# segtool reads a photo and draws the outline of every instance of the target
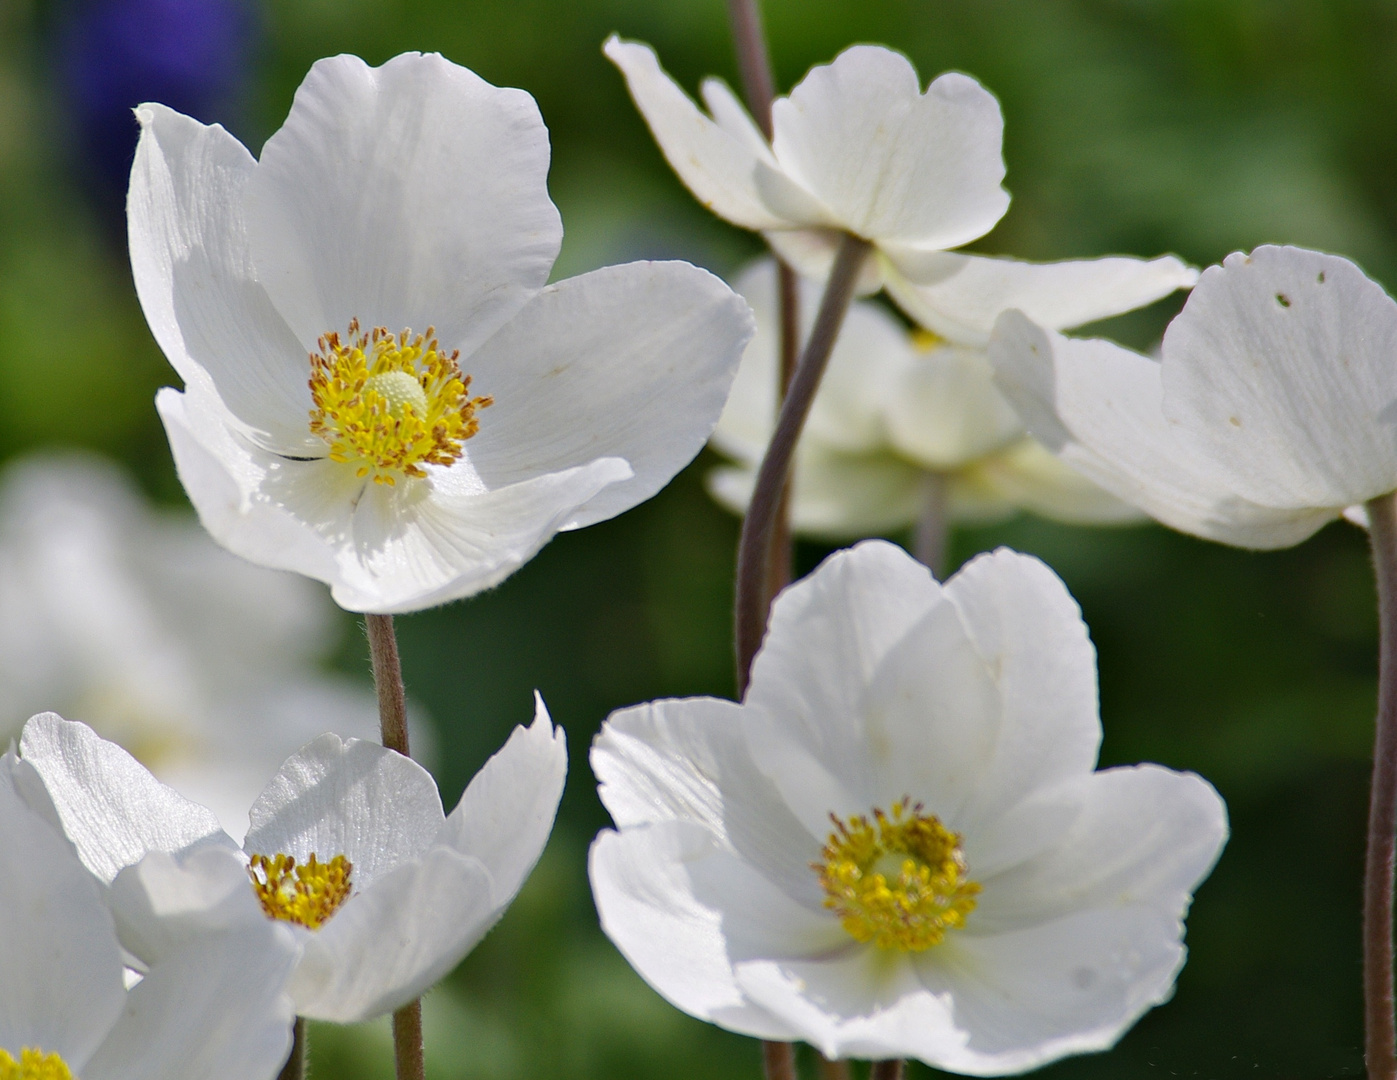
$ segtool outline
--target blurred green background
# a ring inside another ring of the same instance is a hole
[[[1105,764],[1151,760],[1204,773],[1229,800],[1234,836],[1188,919],[1191,957],[1172,1002],[1150,1013],[1113,1051],[1044,1069],[1053,1078],[1361,1076],[1358,913],[1375,664],[1375,610],[1363,535],[1339,523],[1296,550],[1259,556],[1205,544],[1150,527],[1088,532],[1022,519],[954,537],[956,560],[1001,543],[1042,555],[1080,600],[1100,654]],[[952,67],[978,76],[1003,102],[1012,210],[977,249],[1034,258],[1175,252],[1200,265],[1264,241],[1294,242],[1349,254],[1391,289],[1397,278],[1397,4],[1357,0],[770,0],[767,27],[782,88],[853,41],[883,42],[908,52],[925,78]],[[440,725],[440,781],[448,804],[529,707],[536,686],[571,739],[572,771],[557,830],[540,867],[501,925],[427,1002],[428,1071],[433,1080],[509,1080],[526,1077],[757,1077],[757,1044],[683,1017],[645,987],[599,932],[585,880],[585,847],[605,821],[585,759],[590,738],[611,708],[658,696],[731,693],[730,594],[736,524],[702,494],[703,457],[656,499],[618,520],[559,539],[493,594],[399,620],[407,684]],[[683,257],[727,274],[758,249],[753,239],[705,215],[669,173],[598,47],[612,30],[653,43],[670,70],[692,90],[705,72],[736,78],[722,0],[271,0],[252,14],[244,69],[214,115],[255,149],[278,124],[311,61],[344,50],[378,63],[403,49],[437,50],[495,82],[531,90],[553,135],[552,190],[567,229],[558,276],[636,257]],[[147,333],[132,292],[113,202],[75,116],[74,65],[60,55],[82,3],[0,0],[0,455],[56,444],[93,446],[126,462],[161,502],[184,502],[151,401],[156,387],[175,380]],[[313,1071],[350,1080],[391,1076],[386,1024],[314,1031]],[[1151,346],[1172,312],[1167,303],[1103,327],[1133,346]],[[364,644],[347,615],[340,666],[367,678]],[[798,560],[808,570],[824,552],[807,546]]]

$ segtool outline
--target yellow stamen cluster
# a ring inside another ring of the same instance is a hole
[[[459,353],[443,354],[431,328],[415,336],[407,329],[395,335],[382,326],[362,333],[357,319],[350,322],[346,338],[333,331],[318,340],[319,353],[311,355],[310,390],[314,407],[310,414],[310,430],[329,444],[331,460],[356,464],[358,477],[372,477],[376,483],[394,485],[399,476],[424,477],[424,464],[449,465],[461,457],[464,442],[478,432],[477,411],[493,403],[489,396],[468,397],[471,377],[460,372]]]
[[[270,857],[254,853],[250,858],[249,872],[255,892],[266,914],[272,918],[291,922],[315,930],[325,923],[350,895],[352,864],[342,855],[337,855],[327,863],[320,863],[313,852],[304,865],[298,865],[294,857],[282,854]]]
[[[967,915],[975,908],[980,885],[966,878],[967,868],[958,835],[945,828],[935,816],[924,814],[921,806],[904,799],[893,806],[890,815],[874,808],[871,819],[859,814],[847,822],[831,813],[834,827],[821,853],[823,861],[811,864],[826,895],[824,906],[837,913],[845,930],[859,942],[873,942],[881,948],[920,952],[941,942],[949,929],[963,926]]]
[[[4,1049],[0,1049],[0,1080],[73,1080],[71,1070],[57,1053],[44,1054],[41,1050],[33,1048],[22,1048],[18,1062]]]
[[[920,327],[916,327],[911,332],[912,343],[919,352],[925,353],[946,344],[946,340],[933,331]]]

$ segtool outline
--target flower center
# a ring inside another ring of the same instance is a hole
[[[920,952],[941,942],[949,929],[963,926],[967,915],[975,908],[981,885],[966,878],[967,868],[958,835],[945,828],[935,816],[925,814],[907,798],[893,805],[890,815],[874,808],[871,819],[860,814],[846,822],[834,814],[829,815],[835,826],[821,852],[823,861],[811,864],[826,895],[824,906],[839,916],[843,928],[859,942],[873,942],[881,948]]]
[[[41,1050],[34,1048],[22,1048],[18,1062],[4,1049],[0,1049],[0,1080],[73,1080],[71,1070],[57,1053],[44,1054]]]
[[[925,354],[945,344],[946,340],[933,332],[921,327],[916,327],[911,332],[911,340],[918,352]]]
[[[489,396],[468,397],[471,377],[460,372],[458,352],[442,353],[432,327],[415,336],[408,329],[395,336],[382,326],[363,334],[357,319],[350,322],[346,338],[333,331],[318,340],[319,352],[311,355],[310,391],[315,408],[310,411],[310,429],[330,446],[330,459],[355,465],[358,477],[372,477],[376,483],[394,485],[399,476],[425,477],[424,464],[449,465],[461,457],[464,442],[478,431],[477,411],[493,403]]]
[[[352,864],[342,855],[337,855],[327,863],[319,863],[312,852],[304,865],[298,865],[294,857],[282,854],[270,857],[254,853],[250,858],[249,872],[255,893],[268,917],[298,924],[313,930],[320,928],[339,908],[350,895]]]

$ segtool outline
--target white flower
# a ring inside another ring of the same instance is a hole
[[[562,237],[558,215],[547,194],[548,136],[530,95],[495,87],[437,55],[404,54],[375,69],[348,55],[317,62],[298,91],[286,124],[265,143],[260,162],[226,132],[154,104],[137,109],[142,128],[128,200],[131,258],[139,297],[153,333],[187,387],[157,397],[182,481],[204,524],[219,542],[246,559],[328,581],[338,604],[358,611],[407,612],[465,596],[497,583],[530,558],[555,532],[603,521],[650,497],[698,452],[717,419],[752,321],[740,301],[713,276],[684,263],[639,263],[604,269],[544,287]]]
[[[1205,270],[1182,311],[1166,330],[1160,362],[1104,341],[1067,339],[1016,311],[1000,317],[989,350],[998,382],[1035,436],[1085,475],[1175,529],[1251,549],[1295,545],[1347,509],[1397,488],[1397,304],[1351,262],[1339,257],[1291,247],[1264,246]]]
[[[935,298],[948,314],[933,321],[939,332],[909,332],[877,304],[855,301],[847,316],[796,451],[791,509],[793,527],[800,533],[838,537],[863,536],[906,526],[918,518],[931,479],[943,482],[951,519],[973,521],[1005,516],[1021,508],[1067,522],[1098,523],[1133,520],[1139,513],[1062,463],[1024,432],[1021,420],[995,387],[984,347],[995,315],[1006,306],[1031,307],[1057,326],[1117,314],[1193,284],[1197,273],[1171,256],[1150,261],[1121,258],[1054,264],[1034,264],[958,256],[964,273],[936,288]],[[727,404],[712,438],[713,445],[741,464],[711,472],[709,487],[721,503],[743,513],[775,422],[777,402],[777,306],[773,263],[763,260],[744,271],[734,284],[756,314],[758,332],[747,348]],[[819,289],[807,279],[803,282],[800,309],[808,332],[818,305]],[[991,264],[1005,271],[999,278],[988,272]]]
[[[550,831],[566,773],[565,736],[552,726],[540,698],[532,726],[516,730],[473,780],[448,818],[431,776],[414,761],[371,742],[321,735],[289,759],[254,804],[243,856],[211,813],[160,783],[126,753],[81,724],[48,713],[32,718],[24,729],[20,752],[42,777],[85,866],[112,885],[125,947],[142,962],[157,961],[168,946],[168,911],[181,903],[181,874],[197,876],[205,893],[222,897],[231,920],[253,912],[292,929],[302,952],[288,988],[299,1015],[346,1023],[386,1014],[417,997],[453,968],[505,912],[541,853]]]
[[[70,1080],[271,1080],[286,1059],[291,1042],[292,1004],[283,989],[298,952],[291,933],[265,920],[223,923],[185,879],[180,918],[186,927],[201,922],[201,933],[187,937],[175,927],[160,958],[130,990],[126,985],[121,946],[101,888],[58,829],[41,779],[11,751],[0,758],[0,1030],[0,1076]]]
[[[643,977],[678,1008],[732,1030],[768,1039],[809,1041],[830,1057],[917,1058],[940,1068],[981,1075],[1021,1072],[1070,1053],[1108,1048],[1145,1010],[1167,998],[1184,959],[1182,915],[1227,836],[1223,802],[1205,780],[1150,765],[1093,772],[1100,740],[1094,654],[1076,606],[1058,578],[1037,560],[1004,550],[975,559],[942,587],[898,547],[873,540],[831,557],[814,574],[781,593],[744,704],[703,698],[654,702],[612,714],[593,747],[592,762],[618,832],[602,832],[591,850],[591,880],[604,929]]]
[[[119,468],[96,457],[73,454],[32,458],[9,465],[0,481],[0,746],[17,737],[26,718],[49,707],[122,744],[166,782],[217,813],[224,826],[239,837],[247,830],[246,809],[286,756],[330,727],[348,736],[377,737],[377,704],[369,688],[315,671],[316,663],[334,646],[340,620],[321,587],[293,575],[260,569],[224,552],[187,516],[155,512]]]

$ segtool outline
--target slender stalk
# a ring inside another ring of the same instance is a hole
[[[774,81],[757,0],[728,0],[728,8],[743,90],[753,117],[769,141],[772,137],[771,106],[774,95]]]
[[[816,320],[777,419],[776,427],[759,470],[753,495],[743,522],[738,550],[735,630],[739,697],[745,693],[751,664],[765,629],[767,614],[769,552],[778,511],[790,469],[793,452],[854,293],[858,275],[870,247],[866,241],[847,233],[841,242]]]
[[[916,529],[914,544],[914,556],[930,569],[937,580],[944,580],[949,534],[949,522],[947,502],[948,484],[945,474],[929,470],[923,474],[922,489],[922,506]]]
[[[391,615],[367,614],[366,625],[380,716],[381,739],[384,746],[405,756],[410,756],[404,687],[393,619]],[[416,1000],[394,1012],[392,1022],[397,1080],[425,1080],[420,1000]]]
[[[306,1019],[297,1015],[293,1027],[293,1042],[289,1058],[280,1073],[277,1080],[303,1080],[307,1073],[308,1039]]]
[[[904,1062],[900,1059],[893,1059],[874,1062],[870,1070],[869,1080],[902,1080]]]
[[[765,1080],[797,1080],[798,1075],[796,1068],[794,1047],[792,1043],[765,1041],[761,1044],[763,1048],[763,1064]]]
[[[405,693],[392,615],[367,614],[366,625],[380,716],[381,738],[383,745],[405,756],[410,756],[406,716]]]
[[[1363,934],[1365,1018],[1365,1058],[1369,1080],[1393,1080],[1397,1075],[1397,1031],[1394,1027],[1393,954],[1393,897],[1394,845],[1397,841],[1397,492],[1374,499],[1367,504],[1376,580],[1380,629],[1378,702],[1365,871]]]
[[[799,279],[791,267],[777,260],[780,310],[780,361],[778,402],[785,399],[799,362]],[[793,548],[790,520],[791,491],[789,483],[783,489],[772,534],[767,572],[766,603],[768,608],[777,593],[791,580]]]
[[[820,1055],[820,1074],[821,1080],[851,1080],[851,1071],[847,1060],[831,1060]]]
[[[417,1000],[393,1013],[392,1021],[396,1074],[398,1080],[425,1080],[421,1002]]]

